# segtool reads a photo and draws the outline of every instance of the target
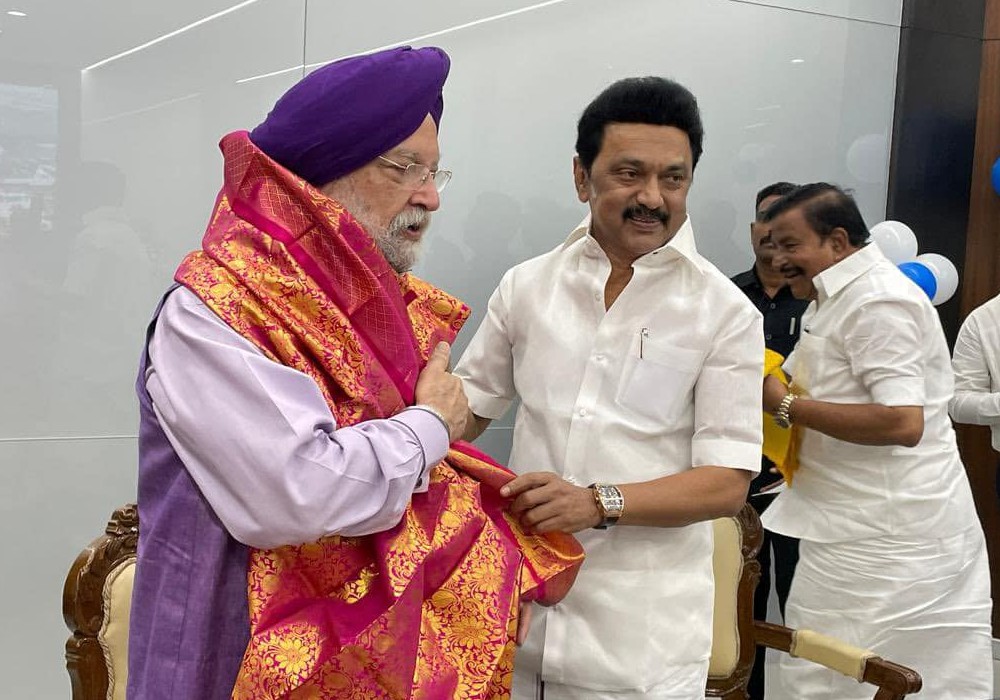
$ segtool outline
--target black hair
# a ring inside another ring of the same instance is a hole
[[[755,207],[755,212],[759,209],[761,204],[765,199],[776,196],[781,197],[787,195],[796,189],[797,185],[789,182],[779,181],[766,186],[759,191],[756,196]]]
[[[651,76],[623,79],[614,83],[598,95],[585,109],[578,123],[576,150],[584,169],[589,172],[602,146],[605,127],[611,123],[638,123],[676,127],[687,134],[692,152],[693,163],[692,167],[696,166],[701,155],[704,131],[696,99],[688,89],[669,79]]]
[[[769,222],[779,215],[800,207],[809,226],[821,237],[826,237],[836,228],[843,228],[847,233],[851,246],[860,247],[868,242],[869,232],[855,201],[850,193],[833,184],[819,182],[799,186],[775,202],[764,213],[762,221]]]

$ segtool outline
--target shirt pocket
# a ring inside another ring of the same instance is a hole
[[[808,395],[812,395],[817,388],[817,382],[823,375],[824,368],[828,363],[827,353],[829,349],[825,338],[804,332],[797,343],[793,356],[789,358],[793,362],[786,362],[785,370],[790,372],[792,382],[796,388]]]
[[[625,363],[616,399],[619,404],[635,413],[659,423],[672,423],[680,418],[685,408],[691,405],[691,395],[703,363],[705,352],[652,340],[647,336],[634,342]]]

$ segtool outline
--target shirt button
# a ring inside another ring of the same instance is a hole
[[[772,335],[771,334],[767,334],[765,337],[766,340],[770,340],[772,339]]]
[[[586,417],[587,413],[586,409],[582,408],[578,410],[578,416],[582,417]]]
[[[594,360],[598,363],[603,363],[604,359],[604,355],[600,354],[594,356]]]
[[[770,309],[774,309],[776,308],[776,304],[771,302],[769,307]]]
[[[597,300],[601,300],[602,298],[602,293],[598,291],[594,293],[594,298]]]

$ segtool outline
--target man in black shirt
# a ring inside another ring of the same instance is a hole
[[[757,195],[756,220],[750,224],[752,248],[756,259],[753,268],[731,278],[764,315],[765,346],[787,358],[799,337],[799,320],[809,301],[795,299],[786,285],[784,276],[770,265],[775,251],[769,239],[767,225],[760,222],[761,215],[773,202],[796,187],[790,183],[778,182],[764,188]],[[769,480],[774,480],[775,476],[771,475]],[[767,476],[763,471],[760,477]]]
[[[795,299],[786,285],[783,275],[771,266],[775,246],[770,242],[768,226],[761,221],[761,214],[779,198],[796,188],[792,183],[778,182],[763,188],[756,196],[756,219],[751,224],[751,242],[755,258],[755,266],[731,279],[749,298],[764,316],[765,346],[786,358],[798,340],[800,319],[809,301]],[[798,540],[765,530],[763,542],[758,557],[761,567],[761,579],[755,593],[754,619],[765,620],[770,586],[771,555],[773,551],[776,590],[782,616],[798,557]],[[774,499],[775,495],[753,495],[778,485],[782,477],[775,471],[773,462],[763,457],[761,471],[751,484],[749,492],[752,496],[749,501],[760,515]],[[759,646],[748,687],[750,700],[764,700],[764,648]]]

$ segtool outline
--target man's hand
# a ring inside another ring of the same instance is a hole
[[[573,533],[599,525],[602,519],[591,489],[575,485],[550,472],[532,472],[517,477],[501,488],[501,495],[514,499],[510,511],[528,531],[540,534],[555,531]]]
[[[769,375],[764,378],[763,389],[763,411],[773,414],[789,391],[781,381],[775,377]]]
[[[425,367],[419,375],[415,389],[415,403],[427,405],[440,413],[448,423],[450,443],[461,439],[466,429],[466,424],[470,413],[467,399],[464,393],[461,380],[451,374],[449,368],[450,346],[444,342],[440,342],[434,349]]]

